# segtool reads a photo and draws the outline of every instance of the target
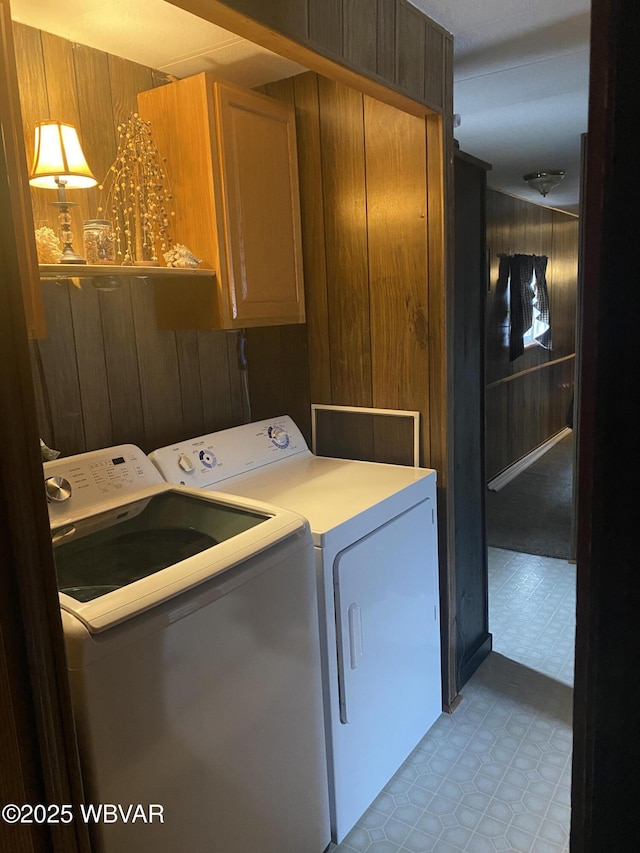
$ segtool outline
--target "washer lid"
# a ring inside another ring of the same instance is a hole
[[[81,620],[93,634],[132,617],[223,572],[305,527],[303,520],[291,514],[255,504],[186,489],[164,488],[51,529],[61,606]]]

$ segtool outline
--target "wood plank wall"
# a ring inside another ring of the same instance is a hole
[[[297,115],[307,318],[307,330],[291,326],[247,331],[252,417],[270,417],[286,411],[297,420],[308,435],[310,402],[330,404],[417,410],[422,414],[422,450],[426,466],[430,462],[429,337],[429,287],[426,215],[426,131],[424,121],[310,72],[263,88],[267,94],[295,103]],[[361,437],[366,458],[381,459],[388,451],[368,422]]]
[[[490,290],[487,294],[486,315],[486,477],[490,479],[564,427],[573,393],[577,285],[578,217],[521,200],[495,190],[487,192],[487,244],[489,255]],[[553,342],[553,351],[531,346],[513,362],[509,362],[508,331],[505,296],[497,287],[499,255],[516,253],[546,255],[549,259],[547,274]]]
[[[244,419],[242,377],[236,354],[238,332],[161,332],[155,326],[152,285],[138,278],[123,279],[121,288],[112,292],[97,291],[87,279],[80,289],[69,283],[42,282],[47,338],[30,343],[41,437],[65,455],[125,442],[137,443],[145,452],[172,441],[241,423]],[[52,117],[77,125],[88,163],[99,180],[103,179],[116,155],[116,126],[136,109],[136,94],[164,82],[163,76],[141,65],[14,23],[20,95],[27,152],[32,153],[34,122]],[[69,197],[79,205],[74,216],[75,245],[82,247],[81,220],[97,216],[98,188],[86,191],[69,191]],[[57,228],[52,192],[32,189],[35,223]]]
[[[276,2],[254,0],[171,0],[177,5],[233,31],[238,31],[238,13],[283,34],[296,42],[384,84],[430,107],[437,112],[450,112],[451,108],[445,69],[452,54],[452,36],[440,26],[429,19],[408,0],[283,0]],[[263,45],[273,49],[273,42]]]

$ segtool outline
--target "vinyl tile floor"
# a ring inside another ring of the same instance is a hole
[[[442,715],[340,845],[329,847],[332,853],[512,853],[562,853],[569,849],[573,660],[575,621],[575,567],[561,560],[489,548],[489,604],[493,651],[461,691],[463,699],[453,714]]]

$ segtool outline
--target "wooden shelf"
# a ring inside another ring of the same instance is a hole
[[[85,278],[92,278],[104,276],[113,277],[159,278],[166,277],[215,277],[215,271],[207,269],[195,269],[173,268],[159,266],[115,265],[109,264],[99,265],[77,264],[39,264],[40,279]]]

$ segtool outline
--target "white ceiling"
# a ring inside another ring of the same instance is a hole
[[[542,204],[540,193],[530,190],[521,178],[526,172],[564,168],[567,177],[545,200],[551,206],[576,211],[578,202],[580,134],[587,129],[590,0],[425,0],[410,1],[454,35],[454,109],[462,118],[455,134],[462,149],[494,165],[488,177],[489,185]],[[119,55],[181,77],[206,70],[249,87],[300,72],[301,67],[188,14],[162,0],[110,0],[104,3],[87,0],[63,0],[63,15],[58,0],[11,0],[12,15],[16,20],[78,42]]]
[[[454,110],[462,119],[455,133],[462,149],[492,164],[488,177],[489,185],[529,200],[577,212],[580,178],[580,135],[587,130],[588,100],[590,0],[446,0],[410,0],[413,4],[454,34]],[[536,190],[530,190],[521,178],[526,172],[565,169],[566,178],[544,201]]]
[[[207,70],[215,73],[220,78],[250,87],[297,74],[305,70],[302,66],[274,54],[223,29],[190,14],[162,0],[108,0],[104,3],[93,0],[63,0],[63,15],[58,0],[10,0],[12,19],[70,40],[132,60],[182,78]]]

